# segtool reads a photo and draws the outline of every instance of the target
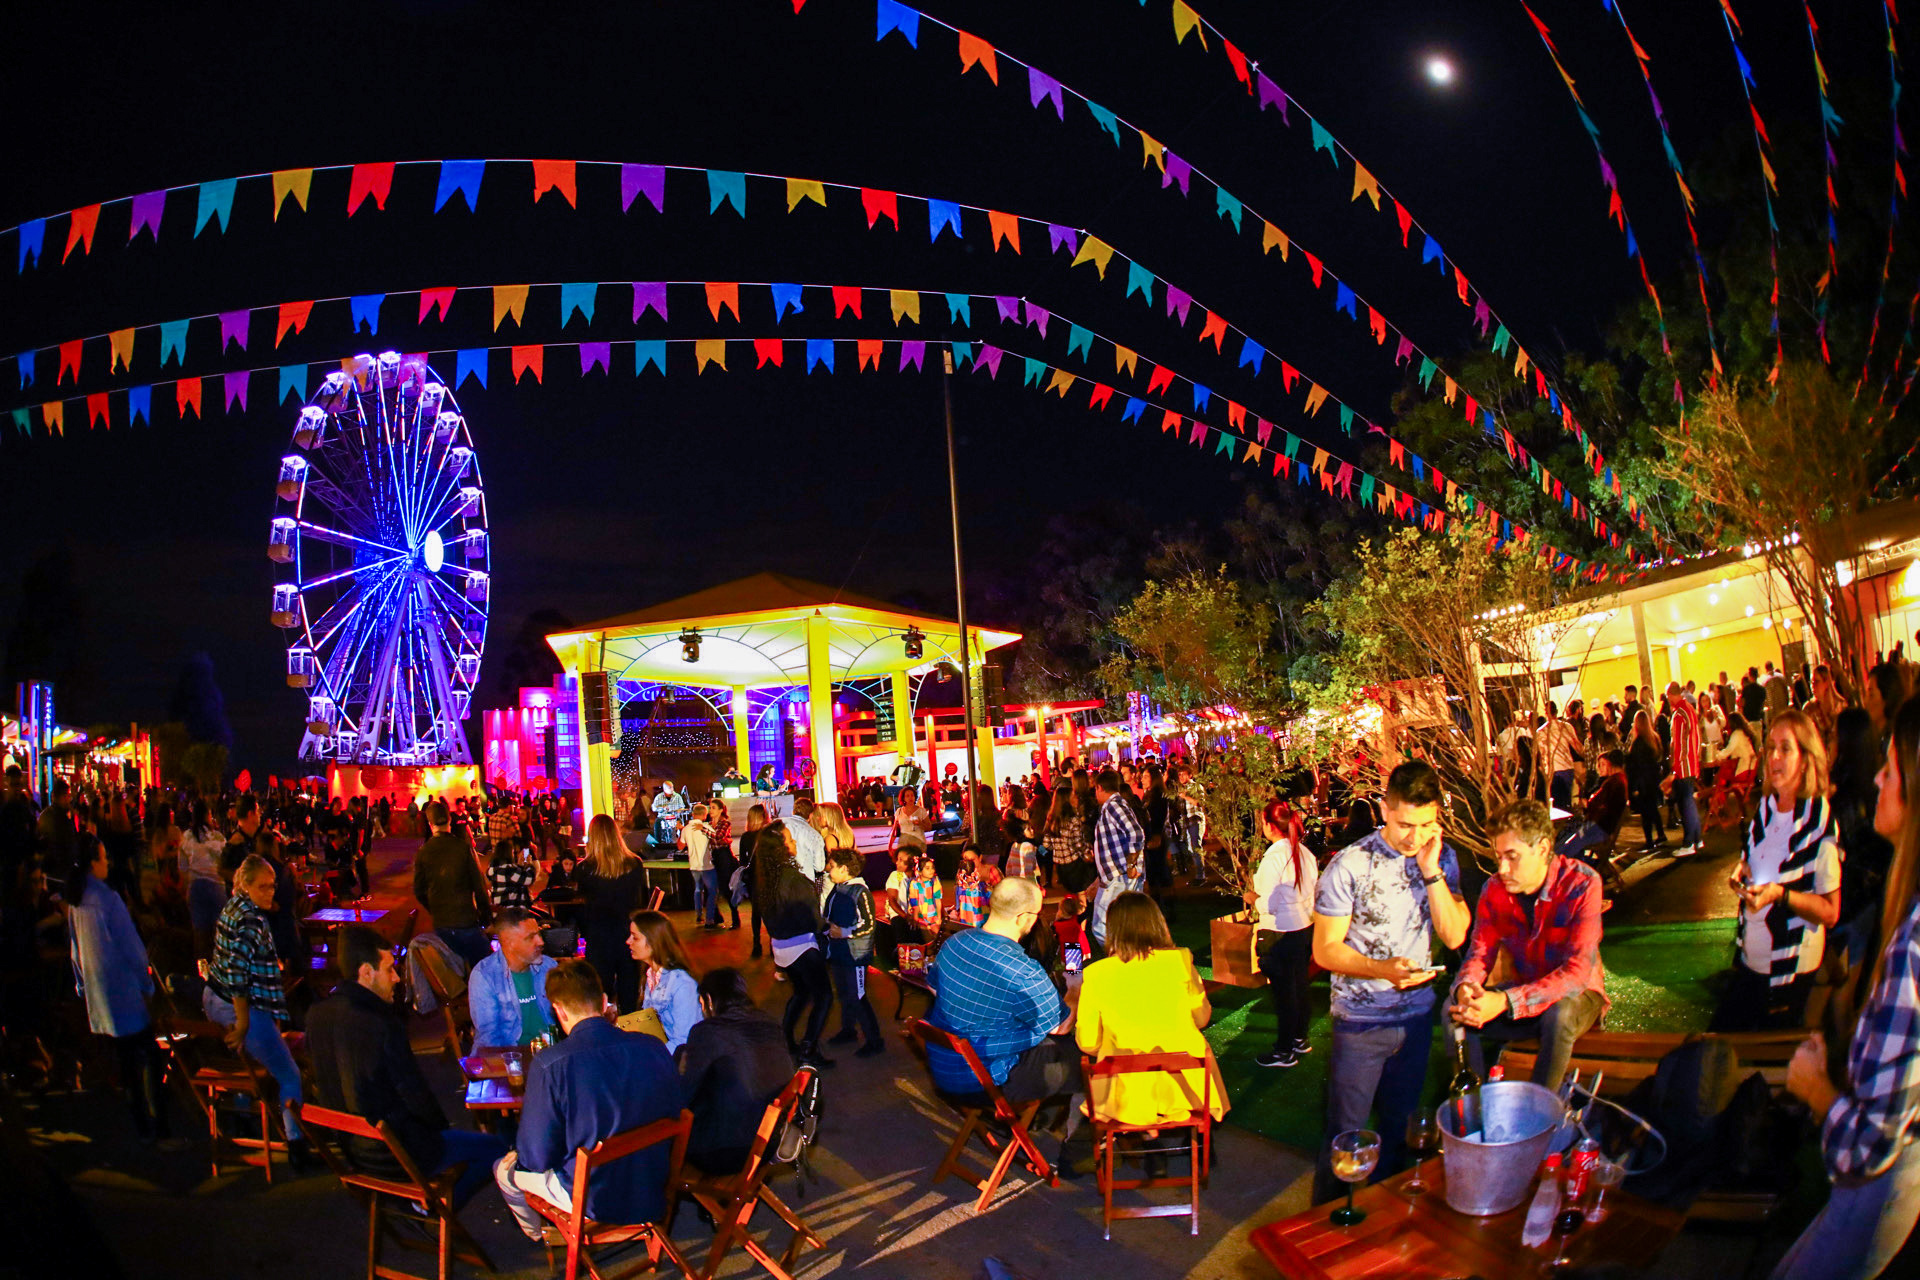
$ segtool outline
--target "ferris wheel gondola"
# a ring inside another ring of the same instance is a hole
[[[483,654],[489,590],[486,504],[476,452],[455,399],[422,357],[389,352],[357,356],[326,377],[299,417],[279,471],[268,553],[281,570],[273,592],[271,622],[288,634],[287,683],[308,697],[301,758],[376,765],[443,765],[473,761],[464,729]]]

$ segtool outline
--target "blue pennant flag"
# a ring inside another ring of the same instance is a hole
[[[877,0],[876,25],[876,41],[881,40],[892,31],[899,31],[906,39],[910,46],[917,48],[920,15],[919,12],[893,0]]]
[[[35,375],[36,355],[35,351],[30,350],[20,353],[16,358],[16,363],[19,376],[19,384],[22,389],[34,383]]]
[[[223,233],[227,229],[233,201],[237,179],[227,178],[202,183],[199,187],[195,232],[196,238],[210,220],[217,217],[219,228]]]
[[[1446,269],[1443,251],[1438,242],[1429,234],[1424,236],[1424,240],[1421,260],[1423,265],[1431,261],[1438,261],[1441,265],[1440,269],[1444,275]]]
[[[591,282],[577,283],[563,283],[560,287],[560,306],[563,329],[574,311],[579,311],[590,326],[593,321],[598,284]]]
[[[955,369],[959,369],[973,358],[973,343],[969,341],[957,341],[950,343]]]
[[[1023,386],[1037,386],[1048,367],[1044,361],[1030,357],[1024,357]]]
[[[666,375],[666,344],[664,340],[641,340],[634,343],[636,375],[643,373],[649,364],[654,365],[662,375]]]
[[[462,195],[469,210],[477,212],[477,201],[485,164],[485,160],[444,160],[441,165],[434,209],[437,214],[456,191]]]
[[[1086,104],[1097,125],[1111,135],[1117,147],[1121,145],[1121,137],[1117,118],[1115,113],[1087,99]]]
[[[723,202],[731,202],[737,213],[744,218],[746,201],[744,173],[731,171],[707,170],[710,200],[710,213],[717,213]]]
[[[949,313],[949,321],[969,328],[971,324],[970,311],[971,295],[964,293],[945,293],[944,297]]]
[[[1219,217],[1231,219],[1236,233],[1242,228],[1243,203],[1221,188],[1216,188],[1216,210]]]
[[[796,316],[804,311],[802,299],[802,285],[787,283],[776,283],[771,285],[772,300],[774,306],[776,323],[783,319],[789,307]]]
[[[18,232],[20,239],[17,271],[24,271],[29,257],[38,266],[44,243],[45,218],[37,218],[20,225]]]
[[[456,390],[463,385],[469,376],[476,378],[484,390],[487,385],[488,359],[489,352],[486,348],[458,350],[456,354],[456,367],[455,384]]]
[[[957,238],[964,239],[961,222],[961,208],[959,204],[942,200],[928,199],[930,241],[936,241],[944,227],[950,227]]]
[[[1154,293],[1153,286],[1156,278],[1153,274],[1136,262],[1129,261],[1126,295],[1130,297],[1137,289],[1150,307],[1153,302]]]
[[[1260,372],[1265,353],[1264,348],[1249,338],[1245,338],[1237,367],[1246,367],[1250,365],[1257,376]]]
[[[1204,412],[1210,403],[1211,393],[1210,388],[1196,382],[1192,384],[1193,408],[1195,413]]]
[[[1351,317],[1357,320],[1357,309],[1356,298],[1352,290],[1344,283],[1336,283],[1336,299],[1335,303],[1336,311],[1344,311]]]
[[[279,380],[278,403],[284,403],[291,393],[299,402],[304,402],[307,394],[308,376],[309,366],[304,363],[279,367]]]
[[[129,387],[127,394],[129,423],[145,419],[151,425],[151,385]]]
[[[1140,422],[1148,402],[1141,398],[1130,396],[1123,410],[1122,417],[1123,422]]]
[[[162,367],[167,363],[170,353],[184,363],[185,351],[189,320],[166,321],[159,324],[161,347],[161,361]]]
[[[1068,349],[1069,356],[1079,351],[1083,359],[1090,359],[1093,336],[1092,331],[1075,324],[1070,326]]]
[[[356,334],[363,323],[371,333],[377,335],[380,309],[386,295],[382,294],[357,295],[350,299],[351,317]]]
[[[806,372],[811,373],[817,365],[824,365],[827,372],[832,373],[834,369],[834,342],[830,339],[808,339],[806,350]]]

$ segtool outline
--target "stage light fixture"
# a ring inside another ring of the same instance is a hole
[[[700,655],[701,635],[697,628],[687,628],[681,633],[680,638],[682,653],[682,660],[687,663],[698,663]]]
[[[915,626],[909,626],[902,636],[903,642],[904,656],[914,661],[923,658],[925,634]]]

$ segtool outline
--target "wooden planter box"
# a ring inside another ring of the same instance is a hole
[[[1267,984],[1256,966],[1253,950],[1256,927],[1255,922],[1235,917],[1214,918],[1210,923],[1212,979],[1223,984],[1257,989]]]

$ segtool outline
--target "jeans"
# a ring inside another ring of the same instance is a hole
[[[1259,970],[1268,980],[1275,1006],[1277,1019],[1276,1048],[1283,1051],[1306,1039],[1311,1012],[1310,983],[1312,930],[1311,926],[1299,930],[1286,932],[1258,931],[1255,949]]]
[[[1313,1203],[1334,1199],[1344,1185],[1332,1175],[1331,1138],[1349,1130],[1368,1128],[1369,1114],[1378,1111],[1378,1125],[1371,1126],[1380,1138],[1380,1159],[1369,1181],[1379,1181],[1400,1171],[1405,1165],[1407,1118],[1420,1101],[1428,1071],[1434,1025],[1432,1011],[1413,1021],[1381,1024],[1334,1021],[1328,1084],[1327,1124],[1315,1171]]]
[[[1864,1280],[1881,1275],[1900,1252],[1920,1215],[1920,1145],[1907,1145],[1888,1171],[1876,1178],[1833,1187],[1828,1202],[1782,1258],[1772,1273],[1772,1280]]]
[[[1503,1045],[1513,1040],[1537,1039],[1540,1047],[1531,1076],[1532,1083],[1557,1090],[1567,1070],[1574,1043],[1597,1022],[1602,1011],[1602,996],[1597,992],[1588,990],[1563,998],[1537,1015],[1519,1019],[1503,1014],[1476,1030],[1468,1028],[1464,1034],[1470,1067],[1483,1079],[1487,1078],[1482,1041],[1491,1039]]]
[[[442,1132],[444,1153],[440,1164],[430,1171],[431,1177],[456,1164],[464,1164],[464,1169],[455,1181],[453,1192],[453,1207],[456,1211],[470,1200],[492,1177],[495,1164],[508,1150],[505,1140],[497,1135],[469,1130],[449,1129]]]
[[[492,951],[491,939],[486,929],[478,926],[451,928],[438,928],[434,932],[449,948],[464,959],[470,969],[486,958]]]
[[[1611,865],[1597,856],[1589,856],[1589,851],[1607,843],[1610,838],[1607,832],[1593,822],[1587,822],[1575,830],[1571,831],[1558,842],[1556,850],[1559,855],[1576,858],[1586,863],[1602,876],[1603,880],[1611,882],[1618,878]]]
[[[841,1007],[841,1029],[844,1034],[858,1033],[863,1046],[883,1045],[876,1016],[865,994],[866,959],[844,961],[835,960],[830,963],[831,980]]]
[[[1683,842],[1690,846],[1700,844],[1702,837],[1701,822],[1695,796],[1699,778],[1675,778],[1672,787],[1673,802],[1678,809],[1683,830]]]
[[[1573,771],[1569,769],[1552,772],[1550,783],[1550,795],[1553,806],[1565,810],[1570,810],[1572,806],[1574,777]]]
[[[1123,893],[1129,891],[1141,891],[1144,887],[1144,881],[1136,877],[1128,877],[1116,880],[1100,882],[1093,901],[1092,912],[1087,931],[1098,944],[1105,946],[1107,912],[1113,900]]]
[[[718,925],[720,919],[718,904],[719,889],[718,874],[716,870],[710,868],[693,873],[694,889],[694,915],[696,920]]]
[[[556,1171],[537,1173],[519,1171],[517,1164],[517,1153],[509,1150],[491,1169],[493,1179],[518,1226],[527,1237],[537,1243],[541,1242],[547,1221],[527,1203],[526,1191],[530,1190],[563,1211],[571,1211],[571,1185]]]
[[[299,1140],[302,1134],[296,1119],[296,1110],[303,1099],[300,1073],[278,1027],[270,1015],[251,1010],[244,1046],[248,1054],[270,1073],[278,1085],[285,1133],[289,1141]],[[210,986],[203,990],[203,1009],[208,1019],[224,1027],[233,1027],[237,1021],[234,1007],[216,994]]]

